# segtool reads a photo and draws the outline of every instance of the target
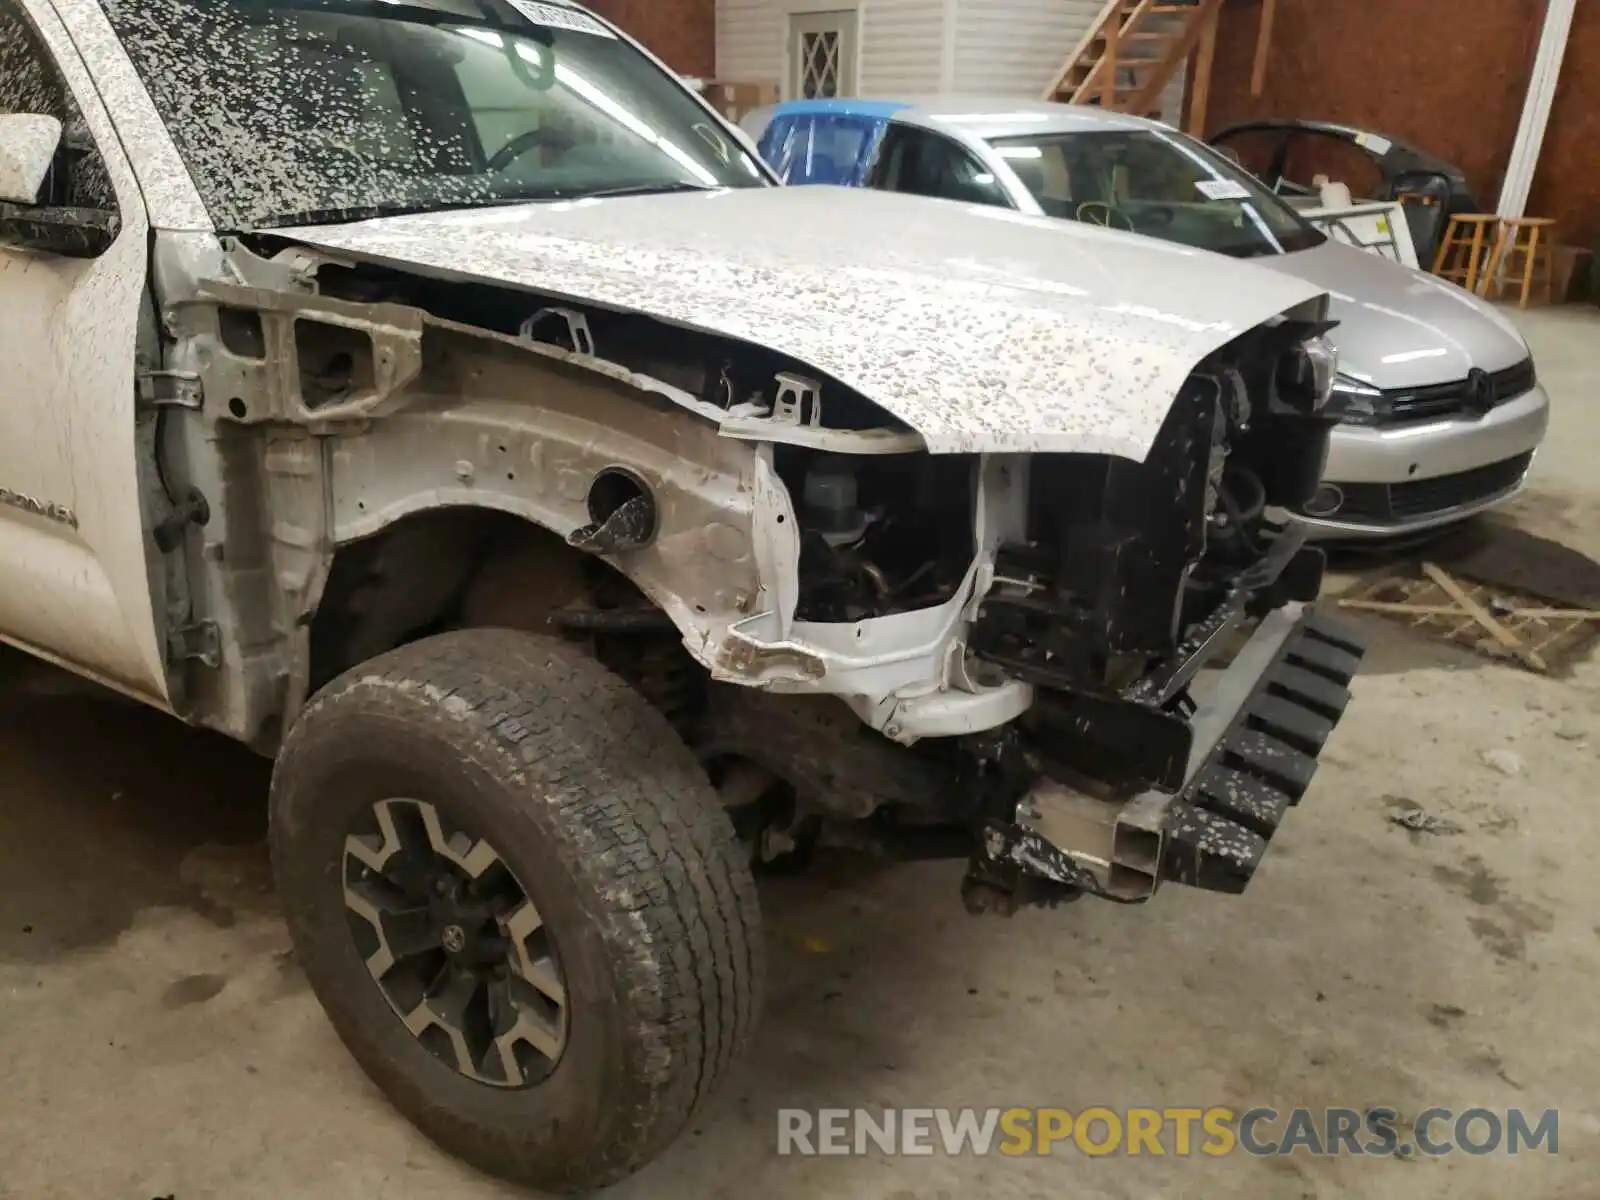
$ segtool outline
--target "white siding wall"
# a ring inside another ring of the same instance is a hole
[[[955,92],[1038,99],[1064,61],[1104,6],[1104,0],[960,0],[957,14]]]
[[[787,5],[778,0],[717,0],[716,17],[716,74],[719,79],[733,82],[782,84],[787,66],[784,59],[787,26]]]
[[[790,11],[860,8],[862,18],[858,52],[860,95],[884,97],[942,90],[943,37],[947,0],[838,0],[717,0],[716,39],[716,74],[720,80],[787,85],[786,38]],[[1102,8],[1104,0],[956,0],[953,92],[1037,98]],[[1181,70],[1167,92],[1167,119],[1176,120],[1183,90]]]
[[[863,27],[861,45],[861,95],[886,98],[941,90],[946,3],[942,0],[865,0],[862,6]]]
[[[786,39],[790,12],[858,9],[860,16],[857,50],[860,95],[883,96],[940,90],[943,60],[945,0],[815,0],[718,0],[716,24],[716,73],[719,80],[787,84]]]
[[[954,90],[965,93],[1038,99],[1068,56],[1104,9],[1104,0],[958,0]],[[1185,72],[1181,67],[1162,96],[1163,117],[1176,124],[1181,114]]]

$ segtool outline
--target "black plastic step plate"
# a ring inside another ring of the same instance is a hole
[[[1307,616],[1302,625],[1303,634],[1343,649],[1359,657],[1364,655],[1366,650],[1364,641],[1350,626],[1321,612],[1313,612]]]
[[[1289,664],[1317,674],[1338,685],[1346,685],[1354,678],[1360,667],[1361,657],[1344,649],[1313,638],[1301,637],[1291,644],[1284,660]]]
[[[1288,809],[1303,797],[1316,771],[1318,754],[1351,700],[1348,684],[1358,670],[1365,650],[1360,641],[1336,622],[1313,614],[1292,638],[1194,783],[1169,805],[1163,831],[1162,878],[1204,889],[1232,893],[1243,892]]]
[[[1249,726],[1262,730],[1307,754],[1319,754],[1336,723],[1289,700],[1267,694],[1250,703],[1247,718]]]
[[[1207,890],[1236,894],[1244,891],[1267,849],[1267,840],[1233,821],[1180,800],[1169,805],[1164,830],[1162,860],[1162,878]]]
[[[1287,656],[1289,661],[1328,677],[1341,684],[1348,684],[1358,671],[1365,652],[1365,645],[1354,632],[1339,622],[1320,614],[1314,614],[1307,618],[1298,637],[1293,640]]]
[[[1304,753],[1260,730],[1238,729],[1225,740],[1220,758],[1225,765],[1258,777],[1286,793],[1292,803],[1297,803],[1309,786],[1315,774],[1317,759]]]
[[[1267,694],[1289,700],[1335,723],[1348,706],[1351,696],[1347,688],[1321,675],[1288,662],[1282,662],[1268,674]]]
[[[1270,839],[1290,805],[1290,797],[1283,791],[1255,776],[1220,766],[1213,766],[1205,771],[1192,795],[1193,804],[1232,821],[1265,838]]]

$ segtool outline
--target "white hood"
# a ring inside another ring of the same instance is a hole
[[[1320,294],[1317,287],[1259,267],[1159,241],[1000,210],[869,191],[818,187],[749,189],[469,210],[273,232],[332,251],[455,279],[476,279],[627,311],[769,347],[855,389],[919,432],[932,452],[1090,452],[1144,459],[1186,375],[1207,354],[1247,329]]]

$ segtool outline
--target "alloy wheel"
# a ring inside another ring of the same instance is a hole
[[[547,1077],[561,1057],[567,1034],[566,990],[552,938],[528,892],[488,841],[452,824],[429,802],[400,798],[381,800],[362,813],[345,840],[343,890],[348,925],[360,956],[391,1008],[414,1037],[437,1058],[471,1080],[503,1088],[526,1087]]]

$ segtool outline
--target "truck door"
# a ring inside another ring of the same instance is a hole
[[[0,114],[32,113],[57,117],[66,132],[36,205],[0,204],[0,638],[111,682],[163,707],[168,702],[164,663],[153,614],[135,454],[136,339],[148,268],[148,221],[139,188],[103,105],[55,13],[41,0],[0,0]],[[113,234],[75,247],[60,231],[71,223],[71,209]]]

